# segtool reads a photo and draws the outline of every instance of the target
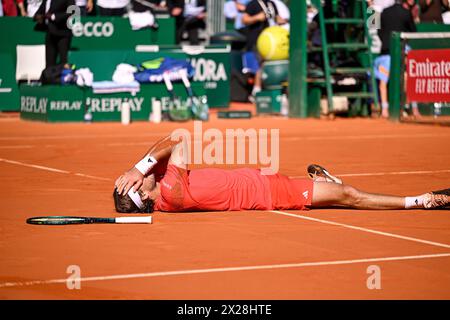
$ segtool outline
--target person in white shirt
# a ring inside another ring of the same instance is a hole
[[[375,11],[380,13],[386,8],[392,6],[395,2],[395,0],[370,0],[372,1],[368,1],[368,5],[372,7]]]
[[[34,16],[36,13],[43,0],[27,0],[27,16],[30,17],[34,17]]]
[[[75,3],[80,9],[80,12],[81,16],[86,16],[88,12],[89,13],[92,12],[94,6],[93,4],[93,0],[76,0]]]
[[[130,1],[131,0],[97,0],[97,5],[99,9],[99,12],[100,16],[122,16],[127,13],[127,6],[129,5]]]

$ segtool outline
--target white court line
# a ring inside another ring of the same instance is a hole
[[[296,218],[332,225],[338,226],[346,228],[380,235],[395,238],[429,245],[446,248],[450,248],[450,245],[431,241],[416,238],[389,233],[375,230],[341,223],[336,222],[327,220],[319,219],[307,216],[299,215],[276,210],[269,211],[277,214],[284,215]]]
[[[131,138],[135,139],[137,135],[119,135],[121,134],[113,135],[114,134],[108,135],[96,134],[94,133],[95,136],[91,135],[64,135],[50,136],[52,135],[46,136],[22,136],[0,137],[0,141],[19,140],[38,140],[43,139],[41,140],[49,139],[53,140],[64,139],[92,139],[93,137],[98,138]],[[138,133],[139,137],[155,137],[168,135],[171,133],[165,132],[156,132],[152,133]]]
[[[10,146],[0,146],[0,149],[19,149],[32,148],[36,146],[31,145],[12,145]]]
[[[421,174],[427,174],[446,173],[450,173],[450,169],[442,169],[444,170],[424,171],[411,171],[393,172],[371,173],[364,173],[342,174],[336,174],[336,176],[341,177],[348,177],[371,176],[396,175]],[[24,166],[43,170],[56,172],[61,173],[69,174],[73,174],[77,176],[81,176],[99,180],[111,181],[112,179],[83,174],[81,173],[75,173],[67,171],[44,166],[29,164],[21,162],[0,158],[0,161]],[[305,178],[308,176],[289,176],[289,178]]]
[[[382,139],[391,138],[429,138],[438,137],[443,138],[449,135],[437,134],[417,134],[413,135],[403,134],[399,135],[347,135],[325,136],[321,136],[299,137],[295,136],[295,137],[281,137],[281,139],[286,140],[294,141],[303,140],[340,140],[355,139],[357,140],[362,139],[375,139],[384,138]]]
[[[21,149],[40,148],[56,148],[65,147],[65,145],[51,144],[47,144],[43,145],[12,145],[0,146],[0,149]],[[146,141],[148,142],[140,142],[118,143],[97,143],[96,146],[104,146],[108,147],[121,146],[148,146],[150,142]]]
[[[100,177],[86,174],[78,173],[73,173],[74,175],[87,178],[99,180],[106,181],[112,181],[112,179],[108,178]]]
[[[112,179],[94,176],[80,173],[72,172],[64,170],[43,166],[31,164],[26,163],[7,159],[1,158],[0,157],[0,162],[2,162],[33,168],[41,170],[47,171],[64,174],[69,174],[82,177],[105,181],[111,181]]]
[[[98,276],[79,278],[70,278],[70,282],[77,280],[82,282],[95,281],[121,280],[126,279],[147,278],[156,277],[175,276],[197,274],[202,274],[226,272],[246,271],[278,269],[309,267],[320,266],[343,265],[365,263],[413,260],[433,258],[437,258],[450,257],[450,253],[442,253],[438,254],[417,255],[409,256],[401,256],[374,258],[370,258],[346,260],[327,261],[317,262],[310,262],[283,264],[263,265],[248,266],[201,269],[184,270],[160,272],[141,273],[103,276]],[[0,283],[0,288],[27,286],[51,284],[67,283],[68,279],[40,280],[17,282],[10,282]]]
[[[281,136],[280,140],[289,140],[293,141],[302,140],[326,140],[357,139],[400,138],[406,138],[410,139],[419,138],[431,138],[436,137],[443,138],[450,135],[438,134],[406,134],[402,135],[355,135],[321,136],[316,136],[302,137],[296,136],[292,137],[288,136]],[[19,140],[36,140],[43,139],[41,140],[50,139],[92,139],[93,135],[60,135],[54,136],[48,135],[50,136],[22,136],[0,137],[0,141]],[[95,138],[130,138],[135,139],[137,135],[109,135],[95,134]],[[171,134],[171,132],[150,132],[148,133],[140,133],[138,137],[152,137],[165,136]],[[207,129],[204,129],[205,132]]]
[[[430,171],[431,170],[411,171],[405,171],[389,172],[367,173],[361,173],[339,174],[335,174],[335,176],[340,177],[355,177],[374,176],[395,175],[400,175],[421,174],[427,174],[446,173],[450,173],[450,169],[444,169],[440,170],[436,170]],[[290,176],[290,178],[305,178],[308,176]]]

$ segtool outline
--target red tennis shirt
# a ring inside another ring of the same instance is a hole
[[[280,174],[272,175],[262,175],[260,170],[247,168],[230,170],[211,168],[188,170],[182,169],[172,165],[168,165],[164,176],[160,181],[160,195],[155,202],[155,210],[171,212],[190,211],[220,211],[243,210],[306,209],[311,203],[313,188],[313,181],[304,179],[291,179]]]

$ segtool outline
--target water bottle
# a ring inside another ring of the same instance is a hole
[[[150,122],[156,123],[160,123],[162,119],[162,108],[161,101],[157,100],[154,100],[152,104],[152,111],[150,115]]]
[[[442,103],[438,102],[434,103],[434,118],[436,118],[441,115],[441,113]]]
[[[85,113],[84,116],[84,121],[87,123],[91,123],[92,121],[92,117],[93,119],[92,114],[90,107]]]
[[[124,101],[121,106],[121,123],[124,125],[128,125],[130,122],[130,104],[127,102],[129,101]]]

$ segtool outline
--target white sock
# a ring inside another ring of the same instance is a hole
[[[423,204],[424,196],[422,195],[418,196],[412,197],[405,197],[405,209],[423,208]]]
[[[387,102],[382,102],[382,109],[388,109],[389,107],[389,103]]]

